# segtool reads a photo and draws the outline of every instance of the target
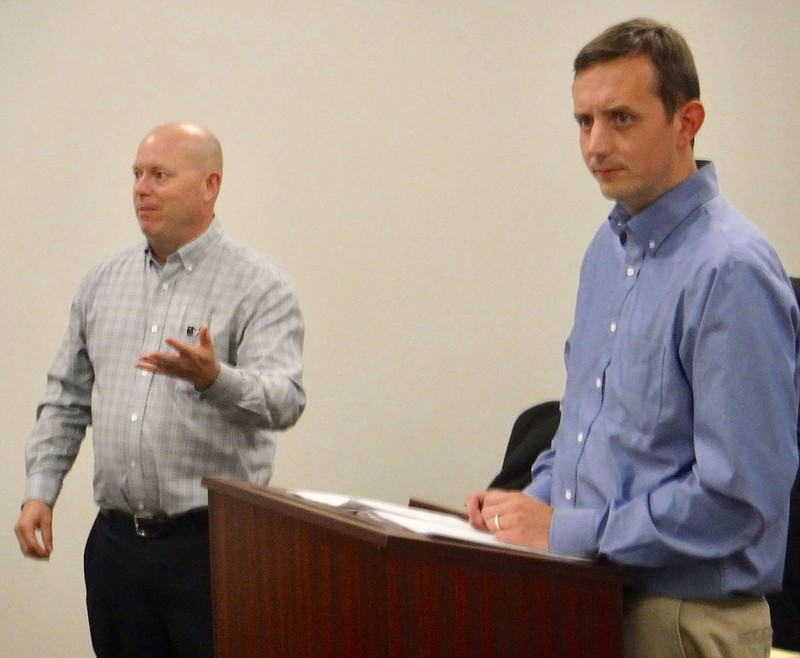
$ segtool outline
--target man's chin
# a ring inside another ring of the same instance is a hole
[[[140,229],[146,235],[156,231],[158,222],[154,214],[145,212],[138,212],[137,217]]]
[[[615,202],[620,200],[621,196],[624,196],[622,192],[619,187],[611,184],[600,182],[599,186],[601,194],[606,198]]]

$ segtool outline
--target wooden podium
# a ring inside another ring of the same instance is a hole
[[[478,658],[584,657],[585,658],[622,657],[622,587],[628,582],[625,572],[615,566],[491,546],[427,537],[393,525],[373,521],[338,508],[308,501],[285,491],[214,478],[204,478],[209,497],[216,658],[278,657],[399,658],[473,657]]]

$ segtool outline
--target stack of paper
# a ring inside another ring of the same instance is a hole
[[[389,522],[423,535],[441,537],[502,547],[507,549],[522,550],[541,553],[542,551],[522,546],[505,543],[498,540],[490,533],[479,530],[471,526],[466,520],[454,515],[422,509],[366,498],[357,498],[331,493],[302,490],[290,490],[289,493],[310,501],[356,512],[358,514]]]

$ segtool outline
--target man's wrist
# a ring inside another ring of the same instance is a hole
[[[193,382],[196,390],[199,392],[207,391],[216,381],[219,375],[221,367],[218,361],[214,363],[214,367],[212,372],[209,376],[198,379]]]

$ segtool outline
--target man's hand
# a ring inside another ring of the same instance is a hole
[[[53,550],[52,533],[52,508],[42,500],[29,500],[24,505],[14,529],[21,550],[24,555],[30,558],[48,560]]]
[[[549,544],[550,524],[554,508],[521,492],[491,489],[484,492],[472,493],[467,500],[467,509],[471,526],[492,533],[501,541],[541,549],[548,550]]]
[[[214,383],[220,371],[220,364],[217,359],[214,344],[208,325],[204,324],[199,331],[199,340],[197,345],[191,345],[170,337],[165,341],[169,346],[175,349],[175,353],[156,352],[140,355],[135,367],[148,371],[190,381],[198,391],[206,390]]]

